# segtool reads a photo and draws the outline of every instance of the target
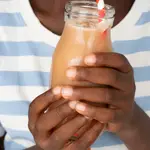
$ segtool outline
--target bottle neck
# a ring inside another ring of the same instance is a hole
[[[97,28],[93,27],[89,28],[91,27],[84,26],[82,25],[78,26],[73,22],[69,20],[67,20],[65,26],[63,33],[61,37],[61,41],[65,41],[79,46],[80,49],[82,46],[83,50],[86,46],[87,52],[92,50],[92,48],[95,52],[99,52],[100,50],[106,52],[111,52],[112,50],[111,33],[111,27],[107,28],[105,31],[98,27]]]
[[[96,28],[100,24],[106,25],[106,23],[108,27],[112,26],[113,24],[115,12],[115,10],[112,6],[108,5],[105,5],[105,16],[102,18],[100,18],[99,11],[97,7],[97,6],[96,2],[88,1],[82,1],[77,0],[73,1],[69,1],[66,5],[65,10],[65,21],[69,21],[74,23],[77,26],[83,27]]]

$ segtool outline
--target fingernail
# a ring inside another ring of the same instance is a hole
[[[84,62],[85,60],[85,64],[90,65],[92,65],[96,63],[96,58],[94,54],[86,57],[85,58]]]
[[[62,89],[62,96],[67,97],[68,97],[72,96],[73,92],[73,89],[70,87],[66,87]]]
[[[74,68],[70,69],[68,69],[66,73],[66,76],[70,78],[72,78],[76,77],[76,69]]]
[[[79,66],[80,65],[82,61],[82,57],[75,57],[77,58],[73,58],[69,63],[68,66],[71,66],[69,67],[74,66]]]
[[[82,104],[76,104],[76,110],[83,111],[85,111],[86,107]]]
[[[90,121],[93,120],[92,118],[85,116],[86,119]]]
[[[61,93],[61,87],[57,87],[53,88],[53,89],[52,91],[54,95],[60,95]]]
[[[71,101],[70,103],[69,101],[69,106],[71,109],[75,109],[77,104],[77,101]]]

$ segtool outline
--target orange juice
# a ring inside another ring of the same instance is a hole
[[[69,80],[66,76],[66,72],[68,68],[69,67],[73,65],[80,65],[84,66],[85,64],[83,62],[83,58],[89,54],[96,52],[113,52],[110,33],[114,18],[114,14],[115,14],[114,8],[108,5],[106,5],[106,16],[105,18],[101,18],[101,21],[99,21],[99,16],[97,8],[97,4],[95,2],[87,1],[70,1],[66,6],[65,17],[65,21],[66,21],[65,25],[64,30],[55,50],[53,57],[52,68],[52,77],[51,84],[52,88],[61,85],[73,85],[71,86],[93,87],[98,86],[87,82],[82,82]],[[105,105],[99,104],[103,107],[108,107]]]
[[[82,61],[82,60],[85,56],[94,52],[110,52],[112,51],[112,47],[110,37],[110,28],[109,28],[105,31],[101,30],[100,27],[90,28],[89,28],[87,23],[86,27],[80,27],[84,25],[82,25],[79,27],[74,25],[74,22],[71,22],[67,21],[63,33],[59,42],[57,46],[53,57],[52,76],[52,87],[54,87],[58,85],[67,85],[84,86],[88,86],[89,84],[84,82],[84,83],[72,81],[67,78],[66,76],[66,72],[67,68],[71,65],[84,65]]]
[[[86,86],[90,86],[91,84],[84,82],[77,82],[69,80],[66,76],[66,72],[67,68],[71,65],[84,65],[82,61],[82,60],[85,56],[94,52],[112,52],[112,45],[110,36],[110,32],[114,19],[115,10],[112,6],[106,5],[105,9],[106,13],[106,14],[105,18],[99,18],[99,16],[96,2],[86,1],[71,1],[66,5],[65,10],[65,19],[66,23],[60,41],[59,41],[54,53],[53,57],[52,70],[52,78],[51,83],[52,87],[54,87],[60,85],[65,85]]]

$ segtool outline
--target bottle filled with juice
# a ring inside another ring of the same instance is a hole
[[[70,65],[84,65],[82,61],[83,58],[87,55],[96,52],[113,52],[110,34],[110,31],[113,24],[115,11],[113,7],[109,5],[105,5],[105,17],[100,19],[99,15],[99,11],[98,11],[96,2],[87,1],[83,1],[77,0],[79,1],[72,1],[68,2],[65,8],[65,26],[61,37],[59,42],[58,43],[53,56],[52,69],[52,75],[51,86],[54,87],[59,85],[63,85],[86,86],[94,86],[89,83],[83,82],[77,82],[69,80],[66,76],[66,71]]]
[[[101,18],[100,18],[98,9],[97,8],[97,4],[96,2],[88,1],[83,1],[77,0],[79,1],[73,0],[75,1],[70,1],[66,4],[65,11],[65,26],[61,37],[59,42],[58,43],[53,56],[52,69],[52,74],[51,87],[53,88],[57,86],[64,85],[79,86],[86,87],[90,87],[92,86],[94,88],[98,86],[87,82],[80,82],[69,80],[66,75],[67,68],[73,65],[77,66],[79,65],[84,66],[83,58],[89,54],[97,52],[111,52],[113,51],[112,47],[111,36],[111,28],[113,24],[115,12],[115,10],[112,6],[108,5],[105,5],[105,17]],[[102,104],[98,104],[98,106],[107,107],[106,105]]]

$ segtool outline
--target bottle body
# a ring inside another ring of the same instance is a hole
[[[68,10],[65,16],[68,19],[64,20],[66,21],[63,33],[58,43],[53,56],[52,66],[52,70],[51,87],[53,88],[57,86],[63,85],[67,85],[85,87],[90,87],[92,86],[94,88],[98,86],[100,87],[104,85],[96,85],[85,81],[83,82],[69,80],[66,75],[66,72],[69,66],[85,66],[84,61],[83,63],[83,58],[89,54],[97,52],[111,52],[113,51],[112,47],[111,38],[111,29],[114,19],[114,13],[115,13],[111,6],[107,5],[106,12],[108,16],[106,17],[108,18],[103,18],[99,19],[98,15],[97,6],[95,2],[87,1],[73,1],[69,6],[67,6]],[[107,105],[103,104],[89,103],[95,106],[107,107]],[[61,102],[58,101],[55,107],[64,101],[62,99]],[[68,117],[63,123],[67,122],[69,119],[70,121],[69,116]],[[90,103],[88,102],[85,101],[83,102]]]
[[[66,76],[66,71],[69,66],[76,65],[84,65],[84,63],[80,60],[84,60],[82,59],[89,54],[96,52],[112,52],[112,48],[110,36],[110,28],[109,28],[104,32],[100,32],[102,31],[98,27],[94,28],[82,27],[75,26],[75,25],[68,21],[67,21],[65,25],[64,31],[60,40],[57,46],[53,57],[52,74],[52,87],[54,87],[60,85],[65,85],[84,86],[89,86],[90,83],[84,82],[82,83],[69,80]]]
[[[66,76],[66,70],[67,70],[69,66],[75,65],[85,65],[82,61],[85,56],[92,53],[97,52],[112,52],[112,47],[110,35],[110,31],[113,24],[115,11],[113,7],[109,5],[105,5],[105,18],[99,18],[99,13],[98,11],[96,2],[86,1],[71,1],[66,4],[65,11],[65,21],[66,21],[62,36],[61,37],[60,41],[58,43],[53,56],[52,69],[52,75],[51,86],[53,87],[61,85],[87,86],[91,85],[92,86],[90,83],[84,82],[77,82],[69,80]]]

